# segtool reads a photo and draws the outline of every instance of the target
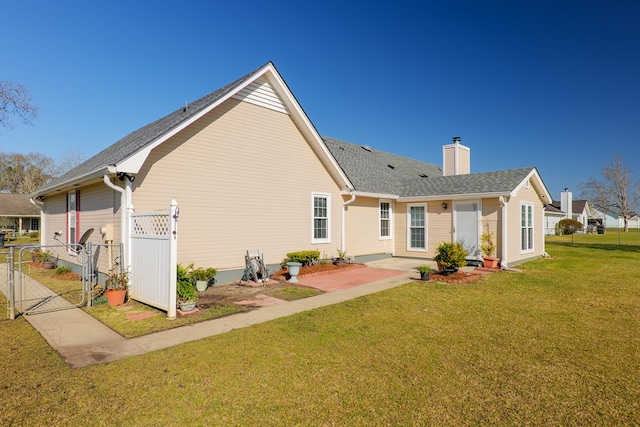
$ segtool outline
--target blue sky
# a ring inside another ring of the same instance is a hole
[[[6,152],[38,152],[55,157],[78,151],[88,158],[134,130],[230,82],[272,60],[320,134],[441,165],[442,146],[458,135],[471,150],[472,172],[536,166],[554,199],[565,186],[579,194],[579,183],[598,177],[603,166],[618,152],[638,180],[640,149],[640,1],[574,0],[399,1],[386,3],[345,1],[299,2],[118,1],[100,2],[23,0],[2,5],[3,47],[0,56],[0,79],[25,83],[42,113],[33,127],[18,124],[15,130],[0,129],[0,150]]]

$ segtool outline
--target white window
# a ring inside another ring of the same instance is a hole
[[[524,253],[532,252],[534,248],[533,245],[533,204],[529,203],[521,203],[521,252]]]
[[[76,191],[69,191],[67,199],[67,224],[68,228],[67,233],[67,243],[71,245],[77,243],[77,208]]]
[[[407,251],[426,251],[427,240],[426,215],[427,210],[426,205],[409,205],[407,213]]]
[[[312,226],[313,230],[312,243],[326,243],[330,242],[330,211],[331,207],[329,194],[320,194],[314,193],[312,198],[313,200],[313,224]]]
[[[388,201],[380,201],[379,206],[379,239],[391,239],[391,203]]]

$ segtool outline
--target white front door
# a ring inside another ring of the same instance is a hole
[[[475,259],[480,259],[479,241],[480,201],[462,201],[454,203],[454,241],[462,243],[468,254],[468,258]]]

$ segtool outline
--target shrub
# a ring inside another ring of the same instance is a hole
[[[61,265],[56,268],[54,272],[55,275],[62,275],[67,274],[72,272],[72,268],[66,265]]]
[[[434,260],[439,263],[444,268],[457,268],[466,265],[466,258],[468,253],[460,242],[442,242],[438,247]]]
[[[305,251],[301,251],[291,252],[286,254],[286,258],[283,260],[283,264],[286,264],[288,262],[300,262],[304,266],[310,265],[319,259],[320,255],[319,250],[307,250]]]
[[[185,267],[181,264],[177,266],[176,286],[177,284],[177,297],[180,302],[194,302],[198,300],[198,296],[191,276],[191,272],[193,268],[193,263]]]
[[[496,251],[496,248],[493,239],[493,232],[491,232],[488,223],[485,227],[485,232],[481,236],[481,248],[480,246],[482,252],[485,257],[493,257]]]
[[[570,235],[582,230],[583,224],[578,221],[571,219],[566,218],[558,222],[558,226],[563,234]]]
[[[205,281],[209,282],[212,279],[214,279],[217,272],[216,268],[207,268],[199,267],[194,269],[190,273],[191,279],[194,281]]]

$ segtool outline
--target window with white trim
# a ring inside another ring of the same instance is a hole
[[[534,250],[533,243],[534,239],[533,226],[533,204],[529,203],[521,203],[521,252],[524,253],[531,252]]]
[[[77,210],[76,195],[76,191],[69,191],[67,199],[67,227],[68,225],[67,234],[67,243],[71,245],[75,244],[77,241]]]
[[[380,201],[379,206],[379,239],[391,239],[391,203],[388,201]]]
[[[39,231],[40,229],[40,218],[31,218],[30,221],[30,225],[29,230],[32,231]]]
[[[426,251],[427,240],[426,215],[427,210],[426,205],[409,205],[407,212],[407,251]]]
[[[329,194],[322,194],[314,193],[312,198],[313,200],[313,230],[312,243],[326,243],[330,242],[330,211],[331,207]]]

